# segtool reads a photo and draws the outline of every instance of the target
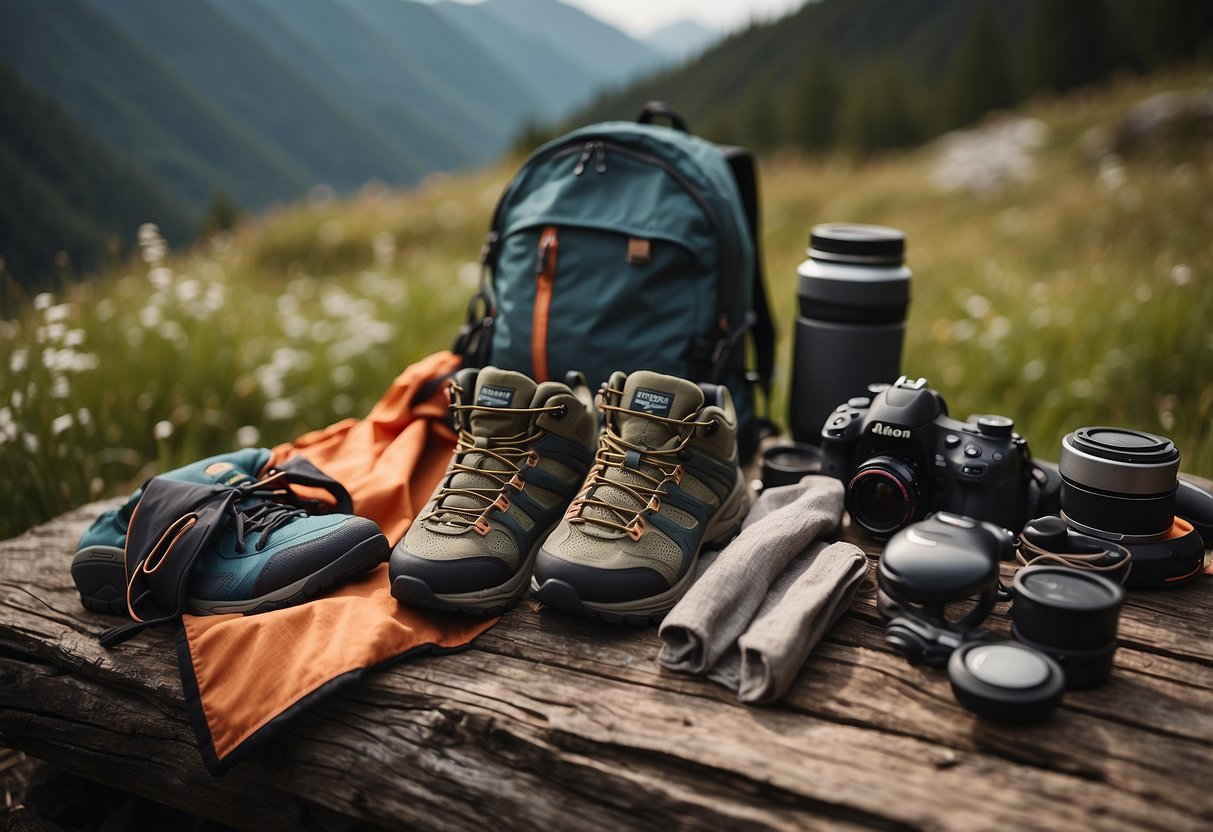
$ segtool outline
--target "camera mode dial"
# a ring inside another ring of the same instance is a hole
[[[1015,422],[1011,418],[1004,416],[991,414],[977,417],[976,421],[978,430],[981,435],[993,438],[1011,438]]]

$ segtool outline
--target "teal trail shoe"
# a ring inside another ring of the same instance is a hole
[[[245,495],[234,504],[226,518],[229,527],[196,559],[190,572],[186,605],[193,614],[258,613],[290,606],[318,597],[340,581],[373,568],[387,558],[390,546],[376,523],[366,518],[345,514],[312,515],[302,509],[282,503],[282,485],[275,484],[276,474],[258,482],[241,474],[232,474],[229,479],[216,478],[219,482],[241,488]]]
[[[142,495],[142,488],[135,491],[121,507],[102,513],[79,540],[70,571],[80,594],[83,606],[92,611],[106,614],[123,615],[127,614],[124,552],[130,518]],[[270,450],[262,448],[250,448],[207,458],[160,475],[168,479],[202,484],[216,481],[206,473],[215,466],[230,465],[224,471],[228,477],[256,478],[270,459]]]

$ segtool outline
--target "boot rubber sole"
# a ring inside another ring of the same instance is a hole
[[[584,617],[597,619],[610,623],[620,623],[641,626],[659,623],[683,596],[694,580],[700,552],[705,548],[722,548],[736,535],[750,506],[751,498],[743,477],[739,474],[732,490],[718,511],[708,523],[703,542],[693,555],[686,573],[668,590],[657,595],[625,602],[608,603],[584,601],[571,583],[553,577],[541,584],[533,577],[531,583],[531,597],[544,603]]]

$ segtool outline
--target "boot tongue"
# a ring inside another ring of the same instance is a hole
[[[479,371],[470,404],[493,409],[471,411],[469,421],[472,433],[477,437],[494,437],[507,438],[526,431],[532,420],[533,414],[508,412],[507,408],[529,408],[532,404],[536,390],[535,382],[518,372],[489,367]]]
[[[677,427],[644,417],[650,415],[680,420],[698,411],[704,404],[704,394],[696,384],[682,379],[649,371],[638,371],[629,375],[625,383],[620,405],[629,412],[614,413],[616,433],[628,443],[657,450],[668,444],[678,433]]]
[[[488,447],[490,438],[510,438],[529,431],[535,414],[511,412],[511,409],[530,408],[534,403],[537,387],[534,381],[520,373],[487,366],[478,372],[475,386],[471,396],[462,402],[487,409],[470,411],[468,418],[470,431],[476,440],[477,447]],[[449,483],[449,488],[497,490],[500,486],[500,482],[484,474],[467,471],[454,473]],[[472,449],[459,459],[463,465],[483,470],[506,471],[509,467],[499,460]],[[466,495],[450,494],[443,499],[442,505],[449,508],[482,509],[487,503]],[[439,525],[456,518],[454,514],[440,513],[435,519]],[[465,525],[450,528],[450,534],[465,529]],[[431,528],[438,531],[444,530],[440,526]]]

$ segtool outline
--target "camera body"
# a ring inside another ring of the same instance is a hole
[[[922,379],[911,381],[902,375],[892,386],[872,387],[875,396],[854,398],[834,409],[821,431],[822,472],[846,483],[846,504],[853,520],[874,536],[881,539],[936,510],[988,521],[1018,534],[1028,517],[1032,464],[1027,441],[1013,430],[1014,422],[1005,416],[978,416],[965,423],[948,417],[945,400]]]

